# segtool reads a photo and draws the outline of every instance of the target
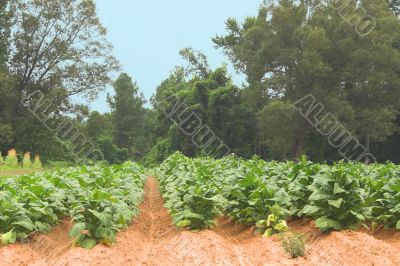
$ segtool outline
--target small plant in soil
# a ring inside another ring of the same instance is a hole
[[[295,258],[304,256],[305,252],[305,238],[304,234],[289,231],[289,232],[282,233],[280,236],[280,241],[281,245],[285,252],[293,258]]]

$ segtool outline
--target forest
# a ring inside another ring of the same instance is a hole
[[[100,21],[94,1],[4,0],[0,4],[0,148],[3,155],[9,150],[15,148],[21,158],[26,151],[40,155],[45,164],[60,161],[74,163],[93,160],[105,160],[112,164],[133,160],[146,165],[157,165],[178,150],[188,157],[210,156],[219,157],[231,153],[248,160],[255,155],[262,159],[282,161],[301,158],[304,154],[314,162],[331,162],[343,159],[365,160],[367,155],[379,162],[400,163],[400,0],[333,1],[315,0],[264,2],[253,16],[240,21],[234,18],[226,18],[226,33],[209,37],[216,47],[246,80],[243,84],[235,84],[226,64],[212,69],[205,54],[189,47],[177,51],[187,63],[172,69],[150,100],[146,100],[133,77],[123,72],[107,38],[107,31]],[[106,98],[112,112],[104,113],[89,110],[88,105],[76,103],[73,98],[79,96],[90,102],[111,85],[113,92]],[[333,122],[344,130],[335,136],[326,134]],[[217,139],[217,146],[208,153],[199,142],[209,143]],[[91,147],[97,155],[82,153],[84,146]],[[358,149],[362,151],[360,156],[351,157]],[[345,147],[351,140],[355,143],[354,147]],[[326,121],[327,114],[335,119]],[[117,72],[118,79],[111,78]],[[221,146],[227,150],[221,153]]]

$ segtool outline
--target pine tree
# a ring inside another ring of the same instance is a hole
[[[130,149],[131,155],[135,156],[140,153],[141,141],[141,137],[143,133],[144,110],[143,105],[145,102],[143,94],[139,93],[139,89],[137,85],[128,74],[124,73],[119,76],[119,77],[114,84],[115,95],[112,97],[108,96],[108,101],[112,109],[114,142],[118,147]]]

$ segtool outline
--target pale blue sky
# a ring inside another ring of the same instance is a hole
[[[103,24],[108,30],[108,39],[114,47],[114,53],[121,63],[122,71],[132,76],[148,99],[153,95],[158,84],[167,77],[173,68],[184,63],[178,53],[180,49],[189,46],[196,50],[200,50],[208,56],[211,67],[217,67],[228,61],[221,51],[214,48],[211,38],[218,34],[223,34],[225,30],[225,20],[231,16],[243,21],[244,17],[256,15],[262,0],[171,0],[167,1],[159,0],[95,0],[100,18]],[[106,93],[103,93],[91,106],[91,110],[97,110],[102,112],[109,111],[106,101]],[[241,83],[244,79],[237,75],[231,70],[237,83]]]

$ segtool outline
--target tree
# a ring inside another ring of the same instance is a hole
[[[97,141],[100,137],[112,136],[112,121],[110,116],[108,115],[103,115],[96,111],[95,111],[90,114],[88,119],[86,123],[86,129],[88,136],[90,136],[93,140]]]
[[[262,136],[262,140],[269,150],[269,156],[275,159],[282,160],[290,158],[295,139],[293,137],[295,134],[293,125],[296,111],[292,103],[285,102],[278,100],[274,100],[265,106],[263,110],[258,113],[258,126],[263,135]]]
[[[396,17],[388,10],[386,1],[366,1],[363,6],[368,14],[376,19],[377,26],[370,34],[361,39],[353,33],[352,41],[347,43],[343,48],[347,50],[349,59],[344,70],[351,75],[349,75],[341,81],[349,92],[347,98],[353,108],[355,116],[355,132],[369,151],[371,141],[378,142],[384,141],[396,132],[397,127],[396,123],[400,108],[400,89],[398,85],[400,82],[400,50],[394,45],[400,38],[400,20]]]
[[[399,17],[400,15],[400,0],[389,0],[389,6],[394,13],[395,15]]]
[[[12,107],[10,104],[12,101],[12,84],[9,78],[6,73],[0,70],[0,148],[3,149],[11,146],[15,139],[14,130],[10,121],[12,116]]]
[[[186,69],[181,67],[176,68],[169,78],[161,83],[152,102],[156,108],[157,114],[155,118],[157,127],[155,130],[160,138],[147,157],[149,163],[161,161],[171,153],[178,150],[189,156],[203,156],[207,155],[217,157],[223,155],[218,153],[220,145],[226,145],[230,151],[244,157],[251,157],[253,150],[253,141],[256,128],[256,120],[255,115],[242,101],[241,90],[233,84],[231,77],[227,73],[226,67],[222,67],[212,70],[202,67],[198,67],[197,60],[191,60],[187,57],[189,64]],[[204,149],[193,141],[193,137],[203,126],[211,129],[210,135],[216,138],[215,147]],[[165,110],[171,110],[177,106],[185,106],[185,112],[179,113],[179,117],[173,117],[174,122],[166,115]],[[177,125],[179,119],[187,120],[187,123]],[[189,130],[191,122],[196,127]],[[201,57],[203,62],[207,61],[206,57]],[[208,71],[192,71],[203,69]],[[177,102],[169,99],[177,99]],[[184,75],[190,73],[193,75]]]
[[[10,28],[10,24],[9,26],[11,16],[11,12],[9,8],[9,0],[5,0],[0,2],[0,67],[2,68],[7,60],[9,48],[8,42],[9,40]]]
[[[185,48],[181,50],[180,50],[179,54],[181,55],[183,59],[185,59],[188,63],[189,64],[186,69],[186,75],[192,75],[196,76],[203,77],[203,78],[208,76],[210,72],[208,61],[206,56],[202,53],[198,51],[195,51],[191,48]]]
[[[112,164],[120,164],[124,162],[129,159],[128,154],[128,149],[124,148],[120,148],[114,144],[111,137],[107,136],[101,136],[97,141],[99,148],[102,152],[105,160]]]
[[[56,123],[56,118],[64,121],[81,122],[87,114],[87,107],[75,105],[71,102],[71,96],[79,94],[92,99],[111,82],[110,73],[118,69],[118,64],[112,53],[112,48],[105,38],[106,32],[96,15],[95,5],[92,0],[63,0],[59,1],[41,0],[16,0],[14,1],[0,1],[0,65],[4,65],[7,69],[0,67],[0,127],[2,138],[2,145],[15,147],[25,150],[38,151],[46,157],[70,159],[63,146],[71,144],[63,141],[56,141],[55,135],[51,132],[31,114],[23,104],[32,106],[42,96],[52,105],[47,108],[48,124],[52,121]],[[37,97],[29,97],[33,91]],[[76,115],[76,119],[71,119],[71,115]]]
[[[4,148],[14,141],[14,132],[12,127],[9,122],[11,114],[10,109],[10,102],[12,102],[12,83],[8,74],[5,64],[8,58],[10,25],[9,25],[11,14],[9,7],[9,1],[1,1],[0,4],[0,148]]]
[[[45,93],[57,87],[62,87],[66,89],[68,97],[79,94],[94,98],[111,80],[109,74],[119,68],[116,60],[111,53],[111,46],[106,40],[106,30],[101,24],[96,15],[96,8],[93,0],[63,0],[59,1],[43,0],[16,0],[11,3],[15,13],[12,20],[12,30],[13,34],[11,40],[13,48],[10,55],[10,71],[15,75],[17,82],[16,90],[18,94],[17,101],[38,87]]]
[[[136,158],[139,156],[143,156],[142,152],[140,148],[142,143],[140,138],[143,134],[144,109],[143,106],[145,102],[143,94],[139,93],[139,89],[136,83],[133,82],[131,77],[127,74],[123,72],[114,83],[115,96],[111,97],[109,95],[109,103],[112,109],[114,137],[114,141],[117,146],[121,148],[126,148],[131,150],[131,154]]]
[[[285,110],[288,104],[293,104],[307,95],[312,94],[326,109],[331,112],[368,146],[369,140],[380,141],[393,134],[395,113],[398,108],[399,79],[398,72],[399,52],[393,46],[399,35],[399,21],[390,12],[384,0],[355,2],[335,1],[299,1],[281,0],[276,5],[268,4],[260,8],[258,17],[247,18],[242,25],[232,18],[227,21],[228,35],[214,37],[215,44],[224,50],[234,64],[236,68],[246,74],[251,89],[257,89],[260,100],[264,94],[267,101],[261,102],[256,100],[254,105],[262,108],[264,104],[271,105],[262,112],[260,118],[266,114],[280,116],[282,125],[291,124],[291,157],[298,158],[304,151],[306,139],[315,132],[315,128],[298,113],[280,115],[280,110]],[[375,19],[377,26],[368,35],[361,35],[338,11],[336,7],[346,3],[357,14],[364,10]],[[266,143],[282,143],[283,139],[277,139],[289,136],[276,130],[270,130],[264,126],[260,126]],[[275,124],[278,120],[269,118],[267,124]],[[371,126],[372,121],[379,116],[379,123]],[[384,102],[386,108],[380,108]],[[267,99],[275,99],[269,103]],[[379,130],[382,126],[385,130]]]
[[[228,33],[226,36],[218,36],[212,39],[217,48],[222,48],[224,52],[229,58],[237,70],[245,74],[249,84],[246,98],[250,101],[249,105],[254,107],[255,110],[261,110],[263,106],[268,98],[265,87],[261,85],[266,73],[272,69],[273,65],[265,63],[268,61],[272,61],[275,56],[274,53],[276,43],[267,40],[272,40],[273,34],[272,28],[268,26],[269,22],[266,20],[267,12],[267,7],[260,8],[258,16],[246,18],[241,26],[236,19],[231,18],[226,21],[226,26]]]

